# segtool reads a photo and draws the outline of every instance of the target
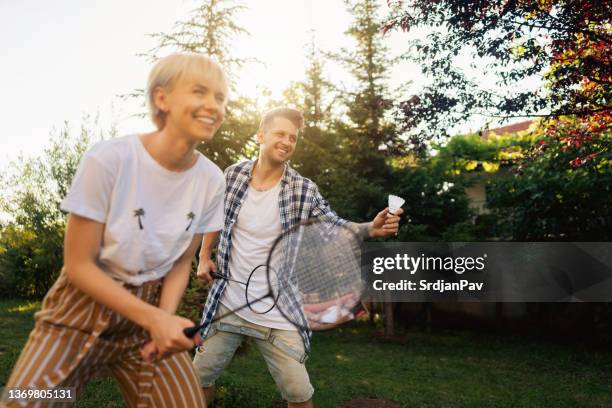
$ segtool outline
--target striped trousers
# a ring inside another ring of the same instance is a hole
[[[206,407],[195,370],[187,352],[177,353],[159,362],[147,363],[140,357],[140,349],[148,340],[148,335],[144,329],[94,301],[71,284],[63,272],[44,299],[42,309],[35,316],[36,323],[5,387],[23,389],[33,388],[44,389],[74,387],[77,398],[88,380],[104,369],[111,372],[118,382],[126,404],[130,407]],[[125,286],[134,294],[150,304],[158,304],[162,280],[157,280],[138,287]],[[38,400],[9,400],[5,392],[0,406],[16,407],[29,406],[69,406],[72,404]]]

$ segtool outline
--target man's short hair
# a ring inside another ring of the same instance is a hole
[[[277,117],[281,117],[286,119],[290,121],[297,127],[298,131],[303,129],[304,123],[304,119],[301,111],[291,108],[276,108],[266,112],[263,116],[260,123],[259,130],[265,130],[273,120],[273,119]]]
[[[152,120],[158,129],[162,129],[165,125],[165,114],[159,110],[154,101],[154,92],[157,87],[165,88],[170,91],[178,78],[183,77],[203,75],[215,82],[220,82],[225,90],[225,104],[227,100],[228,81],[222,67],[215,61],[209,57],[202,54],[187,52],[178,52],[159,59],[152,69],[149,76],[146,91],[146,96],[149,109],[149,114]]]

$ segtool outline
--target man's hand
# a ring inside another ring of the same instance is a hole
[[[353,319],[354,317],[352,314],[343,316],[333,323],[325,323],[318,321],[316,316],[311,316],[307,314],[308,324],[309,328],[314,331],[324,331],[333,329],[337,328],[343,324]]]
[[[200,258],[200,261],[198,265],[197,272],[197,276],[201,279],[208,283],[212,282],[213,279],[210,272],[216,272],[217,268],[216,264],[210,259],[204,259]]]
[[[400,216],[403,212],[403,209],[398,209],[395,214],[390,213],[388,207],[383,210],[377,214],[373,221],[368,224],[368,235],[371,237],[384,237],[393,235],[397,234],[399,227]]]
[[[334,299],[319,303],[310,303],[304,304],[304,311],[310,328],[315,331],[318,331],[334,329],[342,324],[355,318],[355,316],[352,312],[353,308],[358,304],[358,298],[356,293],[349,293]]]

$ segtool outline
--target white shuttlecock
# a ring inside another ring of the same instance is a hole
[[[340,308],[335,305],[330,307],[322,314],[320,318],[320,322],[325,323],[333,323],[337,322],[340,316]]]
[[[401,208],[405,201],[404,199],[398,196],[393,195],[389,195],[388,198],[388,202],[389,212],[393,214],[400,208]]]
[[[349,319],[352,319],[354,317],[349,310],[339,306],[333,305],[326,310],[320,317],[319,322],[328,324],[332,324],[337,323],[344,319],[348,316]]]

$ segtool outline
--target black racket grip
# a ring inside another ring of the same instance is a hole
[[[209,273],[213,279],[223,279],[224,277],[221,273],[214,271],[213,271]]]
[[[191,338],[193,338],[201,329],[201,327],[199,326],[192,326],[194,327],[185,328],[183,331],[186,337]]]

